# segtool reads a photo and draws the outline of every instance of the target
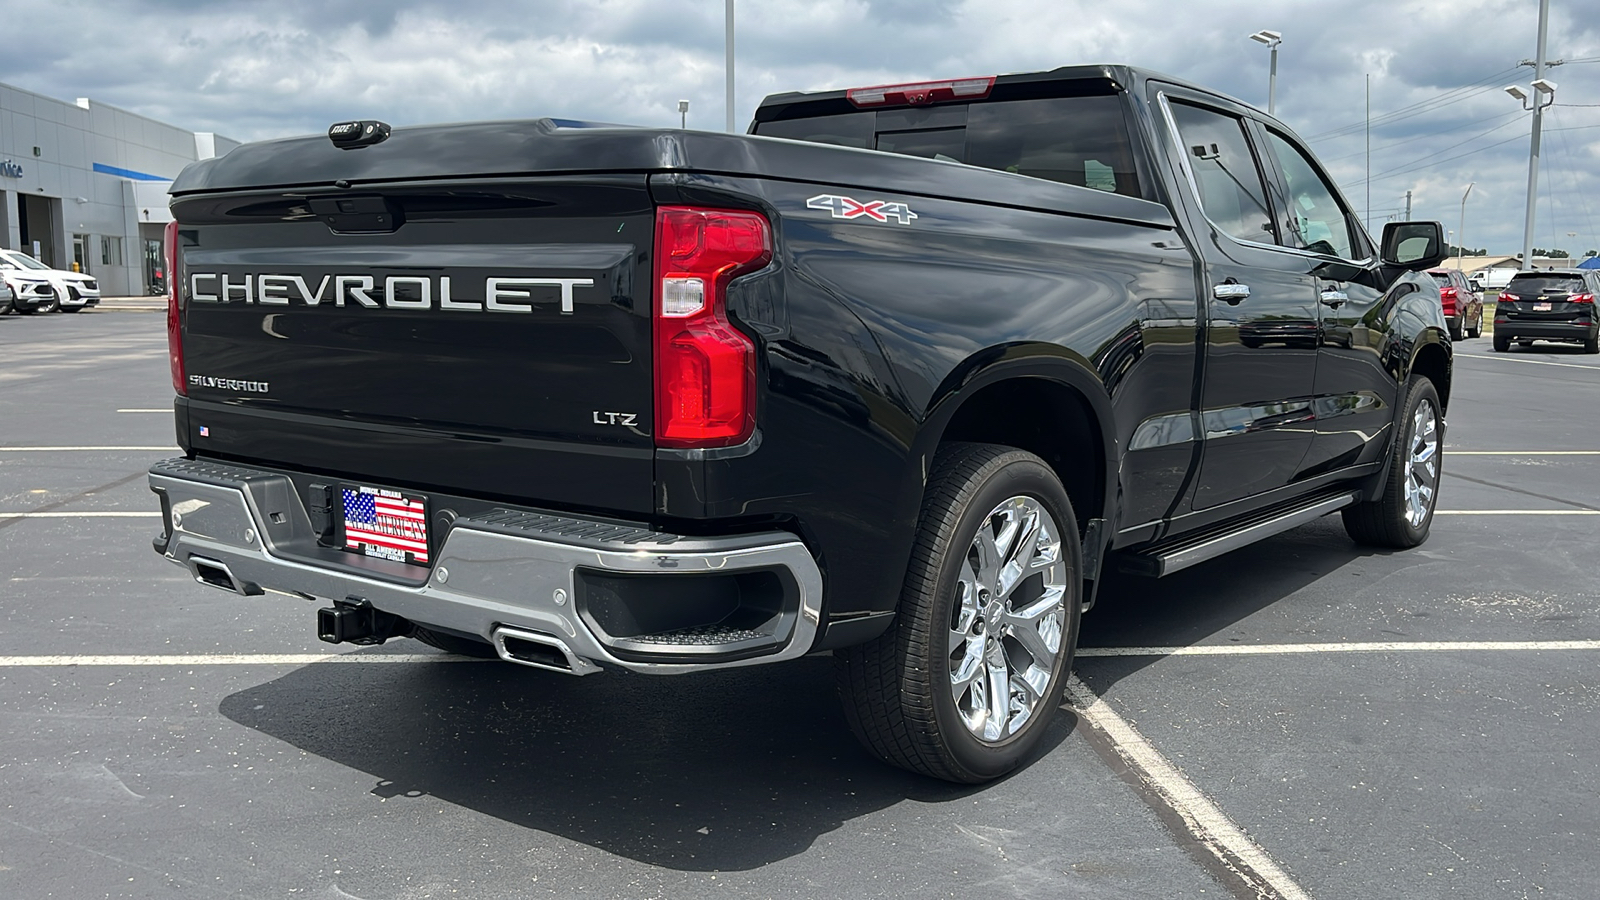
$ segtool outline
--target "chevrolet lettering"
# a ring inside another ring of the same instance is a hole
[[[437,308],[443,311],[474,312],[533,313],[535,305],[556,301],[562,314],[571,315],[575,309],[575,289],[595,287],[594,278],[547,278],[489,277],[484,280],[482,292],[474,296],[454,295],[451,276],[425,276],[326,274],[316,279],[314,288],[310,278],[296,274],[246,274],[195,272],[189,276],[191,298],[199,303],[239,303],[287,306],[295,302],[308,306],[358,307],[421,310]]]
[[[1373,237],[1303,141],[1277,118],[1201,86],[1134,67],[1077,65],[1044,72],[768,96],[744,135],[541,119],[402,128],[352,154],[339,143],[357,130],[248,144],[189,166],[171,186],[169,336],[179,457],[150,470],[164,522],[154,548],[200,582],[235,593],[322,597],[316,633],[331,643],[404,639],[567,675],[696,673],[830,655],[845,721],[872,755],[923,775],[971,784],[1005,776],[1051,744],[1081,625],[1112,573],[1158,578],[1336,512],[1355,543],[1401,551],[1427,540],[1438,494],[1454,359],[1438,286],[1426,273],[1447,247],[1439,222],[1389,222]],[[221,392],[188,371],[247,374],[272,392]],[[417,529],[398,535],[371,526],[380,512]]]

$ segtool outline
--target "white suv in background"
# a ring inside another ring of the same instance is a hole
[[[100,291],[97,280],[89,275],[54,269],[45,265],[27,254],[16,251],[0,249],[0,269],[8,276],[15,274],[25,276],[30,280],[45,279],[54,290],[54,297],[49,304],[39,307],[38,311],[49,312],[59,308],[62,312],[76,312],[95,305],[100,301]]]

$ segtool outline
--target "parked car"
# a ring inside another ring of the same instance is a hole
[[[9,266],[0,259],[0,281],[4,281],[13,294],[12,310],[20,315],[30,315],[36,312],[50,312],[56,308],[57,300],[55,290],[48,279],[18,266]]]
[[[747,136],[540,120],[391,128],[377,121],[337,123],[324,135],[255,143],[187,167],[171,187],[169,343],[179,457],[150,469],[163,523],[153,549],[201,583],[231,592],[326,598],[315,625],[323,641],[369,644],[399,637],[569,675],[698,673],[833,652],[846,719],[868,750],[894,765],[959,783],[996,779],[1031,758],[1061,705],[1081,621],[1109,567],[1157,578],[1337,511],[1354,541],[1401,550],[1427,539],[1439,486],[1453,351],[1429,269],[1445,256],[1439,222],[1390,222],[1376,241],[1304,143],[1279,120],[1211,90],[1137,68],[1081,65],[1032,74],[767,97]]]
[[[14,306],[15,295],[10,285],[0,278],[0,316],[6,315],[10,313]]]
[[[1433,269],[1428,272],[1439,286],[1442,310],[1448,324],[1452,340],[1459,341],[1465,338],[1478,338],[1481,334],[1483,322],[1482,296],[1473,289],[1463,273],[1455,269]]]
[[[1518,272],[1499,297],[1494,322],[1493,346],[1496,351],[1507,352],[1513,341],[1530,347],[1536,339],[1580,344],[1588,354],[1600,353],[1600,317],[1596,313],[1595,297],[1600,293],[1600,271],[1577,269],[1554,269]]]
[[[46,279],[52,285],[54,297],[49,309],[42,309],[38,311],[49,312],[58,309],[63,312],[75,312],[99,304],[100,294],[97,279],[87,274],[55,269],[26,254],[17,251],[0,249],[0,268],[17,268]]]

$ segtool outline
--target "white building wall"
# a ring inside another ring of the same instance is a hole
[[[87,235],[87,269],[101,281],[103,295],[144,294],[145,280],[139,222],[156,223],[169,219],[164,191],[188,163],[232,150],[239,142],[211,133],[198,134],[90,100],[66,102],[0,83],[0,173],[6,160],[21,168],[20,178],[0,174],[0,245],[31,252],[21,245],[19,203],[23,195],[46,198],[51,202],[54,255],[46,263],[63,268],[71,268],[74,235]],[[106,263],[106,238],[120,240],[121,264]],[[37,232],[42,224],[30,218],[29,227]]]

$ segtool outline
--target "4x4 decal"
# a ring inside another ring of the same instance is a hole
[[[861,202],[849,197],[838,195],[823,194],[810,198],[805,202],[809,209],[829,210],[833,218],[842,219],[853,219],[864,217],[879,222],[888,222],[891,218],[903,225],[907,225],[919,217],[904,203],[879,200]]]

